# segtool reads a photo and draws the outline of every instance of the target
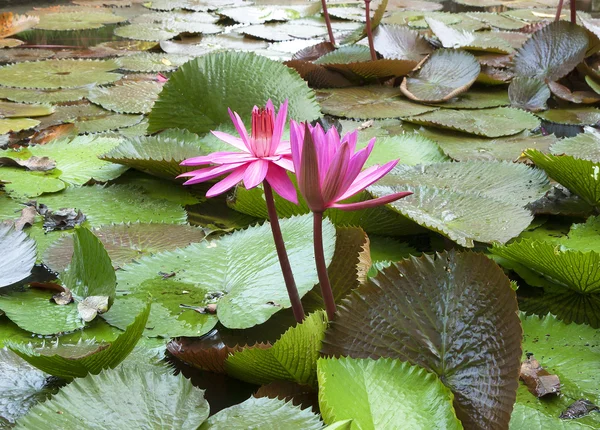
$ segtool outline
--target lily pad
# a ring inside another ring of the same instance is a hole
[[[412,366],[408,363],[387,358],[371,359],[355,359],[344,357],[337,359],[320,359],[318,363],[319,387],[319,401],[321,412],[326,423],[332,424],[339,420],[350,419],[362,429],[372,429],[392,427],[401,422],[408,428],[429,428],[462,429],[462,425],[456,416],[452,403],[454,397],[449,389],[443,385],[435,375],[417,366]]]
[[[29,276],[36,260],[36,251],[35,242],[24,233],[15,229],[8,225],[0,223],[0,247],[4,250],[5,254],[0,263],[0,288],[13,284]]]
[[[56,169],[48,171],[30,171],[14,167],[0,167],[0,179],[6,181],[4,185],[4,190],[14,199],[23,199],[36,197],[42,194],[56,192],[65,189],[66,183],[59,178],[60,171]]]
[[[207,55],[189,62],[173,73],[160,94],[149,117],[149,133],[168,128],[180,128],[199,133],[205,133],[215,128],[221,123],[230,121],[227,108],[239,113],[243,119],[249,119],[252,108],[271,99],[275,105],[282,103],[285,99],[289,100],[289,116],[298,120],[312,120],[319,116],[320,112],[313,93],[297,73],[277,62],[248,53],[228,52]],[[249,82],[246,76],[262,76]]]
[[[54,108],[49,105],[44,105],[24,104],[9,102],[4,102],[0,101],[0,118],[36,117],[49,115],[54,112]]]
[[[47,89],[70,88],[93,84],[101,85],[114,82],[121,78],[120,74],[111,72],[119,67],[114,60],[85,60],[66,59],[62,60],[46,60],[37,62],[12,64],[0,68],[0,85],[24,88]]]
[[[321,344],[327,325],[327,321],[323,311],[319,311],[310,315],[301,323],[285,332],[270,348],[264,348],[261,344],[234,352],[226,359],[225,366],[228,374],[242,380],[257,384],[265,384],[279,380],[286,380],[308,385],[316,385],[317,379],[317,360],[320,355]]]
[[[508,89],[508,93],[512,107],[518,108],[534,112],[546,110],[547,108],[546,102],[551,97],[551,93],[549,87],[542,79],[535,77],[526,77],[516,76],[511,82]]]
[[[155,82],[133,82],[109,87],[97,87],[91,90],[87,98],[94,103],[98,104],[106,109],[120,113],[138,114],[143,113],[149,113],[162,88],[162,84]]]
[[[506,106],[510,104],[509,98],[505,88],[498,89],[492,88],[475,88],[471,87],[467,92],[464,92],[446,101],[439,103],[427,103],[441,108],[456,109],[482,109],[494,107]]]
[[[322,94],[327,96],[320,101],[323,112],[332,115],[350,118],[363,119],[372,119],[407,117],[437,110],[437,107],[430,107],[411,102],[403,98],[401,93],[398,88],[394,88],[381,86],[368,86],[366,87],[358,87],[322,90]]]
[[[107,9],[99,9],[81,8],[79,11],[74,8],[70,8],[66,10],[60,10],[60,8],[54,13],[39,13],[39,22],[34,28],[41,30],[52,30],[57,31],[94,29],[102,27],[105,24],[113,24],[120,23],[127,20],[125,17],[116,15],[111,11]]]
[[[454,405],[457,417],[467,426],[491,428],[507,426],[516,395],[521,355],[521,330],[517,310],[516,296],[508,279],[497,265],[482,254],[449,252],[435,256],[424,256],[393,264],[368,280],[366,284],[353,291],[351,296],[338,311],[338,316],[326,333],[322,352],[328,356],[349,356],[353,358],[396,358],[424,368],[440,377],[442,382],[454,393]]]
[[[14,424],[16,419],[26,414],[29,409],[37,403],[46,399],[49,390],[45,390],[48,375],[31,366],[15,354],[5,349],[0,349],[0,388],[3,394],[2,401],[0,401],[0,422]]]
[[[318,430],[323,428],[320,418],[308,408],[303,410],[298,406],[294,406],[291,402],[263,397],[257,398],[253,396],[241,403],[218,412],[201,425],[197,430],[216,430],[224,428],[258,428],[269,430],[283,427],[287,430]]]
[[[559,21],[548,24],[536,32],[532,36],[516,53],[514,59],[514,72],[519,76],[546,79],[556,81],[570,72],[583,60],[588,48],[588,35],[584,29],[568,22]]]
[[[192,11],[203,12],[215,10],[225,7],[243,6],[246,3],[242,0],[153,0],[146,5],[152,9],[166,11],[170,11],[176,9],[183,9]]]
[[[380,53],[384,58],[391,59],[404,59],[419,62],[433,52],[431,45],[417,32],[404,26],[386,25],[381,24],[373,32],[373,40],[376,51]]]
[[[414,72],[404,79],[400,88],[403,94],[410,99],[422,102],[440,102],[448,100],[468,90],[477,78],[480,72],[480,66],[474,55],[464,52],[442,49],[436,51]]]
[[[239,7],[225,8],[219,9],[218,13],[240,23],[249,24],[257,24],[269,21],[285,21],[313,15],[321,10],[321,6],[316,3],[301,3],[296,5],[292,4],[286,5],[256,5]]]
[[[89,90],[88,88],[79,88],[59,90],[45,90],[25,89],[6,87],[0,87],[0,97],[16,102],[31,103],[60,103],[80,100],[88,94]]]
[[[504,107],[484,109],[474,111],[454,110],[448,109],[426,113],[416,116],[405,118],[408,122],[464,132],[477,135],[489,137],[496,137],[513,135],[523,131],[537,128],[540,124],[539,120],[532,114],[516,109]]]
[[[118,36],[129,39],[148,41],[161,41],[171,39],[182,33],[213,34],[221,32],[223,28],[216,24],[201,22],[189,22],[167,21],[167,22],[156,24],[145,24],[139,23],[122,26],[115,29],[114,33]]]
[[[0,134],[5,134],[11,132],[15,132],[30,129],[35,127],[40,124],[40,121],[32,119],[26,118],[13,118],[9,119],[0,119]]]
[[[187,300],[181,296],[183,290],[195,296],[188,299],[187,313],[199,319],[206,317],[193,310],[207,305],[209,301],[205,296],[213,297],[217,305],[217,316],[222,324],[230,328],[247,328],[263,322],[280,309],[289,308],[290,304],[277,260],[269,224],[264,224],[207,242],[197,243],[176,251],[159,253],[154,256],[140,258],[137,262],[122,267],[118,274],[119,291],[130,297],[137,292],[152,291],[159,292],[169,288],[169,283],[177,283],[170,286],[172,292],[179,294],[172,301],[178,311],[169,310],[171,318],[183,315],[179,304]],[[303,239],[312,232],[311,216],[303,216],[281,221],[284,238],[300,296],[306,294],[317,281],[312,255],[312,245]],[[326,221],[324,225],[326,260],[330,261],[333,255],[335,231],[332,225]],[[112,318],[124,318],[117,313],[119,299],[105,317],[110,323]],[[255,262],[251,265],[241,264],[250,254]],[[210,260],[212,276],[206,277],[206,266]],[[161,294],[152,294],[161,304]],[[171,275],[166,280],[159,272]],[[179,333],[167,333],[174,338]]]
[[[48,402],[42,403],[31,409],[29,414],[19,420],[17,428],[25,429],[49,426],[57,428],[88,428],[92,426],[104,430],[119,428],[152,427],[158,422],[165,427],[187,430],[194,430],[209,416],[209,406],[204,397],[204,392],[197,388],[181,374],[174,376],[167,369],[159,367],[155,369],[127,367],[111,370],[106,370],[97,375],[89,375],[85,378],[76,380],[64,388]]]
[[[574,106],[567,109],[564,108],[552,109],[542,112],[538,112],[536,115],[542,119],[556,124],[577,125],[585,126],[586,125],[593,126],[600,122],[600,109],[589,106]]]
[[[157,53],[144,52],[142,53],[121,57],[115,61],[117,61],[121,69],[130,71],[150,73],[155,72],[165,72],[174,70],[192,58],[192,57],[185,55]]]
[[[511,53],[513,50],[512,46],[501,38],[494,32],[474,32],[453,28],[447,25],[442,22],[432,18],[424,18],[433,32],[440,40],[444,48],[460,48],[470,50],[500,53],[505,54]]]
[[[547,154],[543,154],[535,150],[529,150],[524,153],[538,166],[542,168],[548,173],[548,176],[555,180],[582,198],[588,203],[593,206],[600,204],[600,162],[593,162],[589,160],[578,159],[568,155],[558,156]]]
[[[550,150],[554,155],[560,155],[565,154],[580,159],[588,160],[596,163],[600,163],[600,133],[594,127],[585,127],[584,132],[570,138],[560,140],[551,147]]]

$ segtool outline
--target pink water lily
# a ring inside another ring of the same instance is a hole
[[[298,180],[299,189],[312,212],[322,212],[330,207],[348,211],[369,208],[389,203],[411,194],[411,192],[400,192],[374,199],[355,203],[337,203],[355,195],[379,180],[393,169],[400,160],[393,160],[381,166],[375,165],[361,171],[374,147],[375,138],[371,139],[366,147],[356,152],[357,132],[348,133],[341,139],[335,127],[331,127],[326,133],[318,123],[314,128],[308,124],[301,124],[291,121],[291,148],[294,167]]]
[[[289,141],[281,140],[286,121],[288,101],[283,102],[276,116],[273,104],[270,99],[263,110],[254,105],[252,112],[252,127],[249,135],[239,115],[228,109],[232,121],[240,137],[236,137],[220,131],[212,131],[213,135],[238,149],[238,152],[217,152],[204,156],[194,157],[183,161],[181,165],[186,166],[215,165],[210,167],[184,173],[179,177],[192,177],[183,184],[190,185],[210,180],[226,174],[230,174],[209,189],[205,196],[212,197],[224,193],[242,181],[247,189],[254,188],[266,180],[279,195],[288,200],[297,203],[297,196],[296,191],[286,171],[294,171]]]

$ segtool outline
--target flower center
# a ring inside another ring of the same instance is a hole
[[[269,156],[272,137],[273,136],[274,124],[273,120],[274,114],[273,110],[265,108],[266,109],[262,109],[255,108],[252,113],[252,124],[251,139],[253,143],[255,155],[259,157]]]

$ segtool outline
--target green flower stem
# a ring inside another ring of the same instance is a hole
[[[326,2],[326,0],[321,0],[324,18],[325,18],[326,24],[328,31],[329,37],[331,44],[335,45],[335,42],[332,29],[330,17],[328,13]]]
[[[269,219],[279,261],[290,300],[294,316],[297,322],[300,323],[304,320],[305,315],[295,282],[286,249],[277,215],[272,189],[268,182],[264,180],[263,185],[268,213]]]
[[[370,10],[370,6],[371,0],[365,0],[366,18],[366,29],[369,46],[371,56],[371,60],[375,61],[377,58],[376,52],[374,46],[372,30],[371,25]]]
[[[329,321],[333,321],[336,311],[336,307],[334,298],[327,271],[326,261],[324,256],[322,227],[323,213],[321,212],[313,212],[313,232],[314,250],[316,266],[322,295],[324,301],[327,314]]]

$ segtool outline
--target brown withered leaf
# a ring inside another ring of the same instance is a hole
[[[36,215],[37,215],[37,210],[33,207],[29,206],[25,206],[22,210],[19,219],[15,221],[14,225],[17,230],[23,230],[23,228],[28,227],[34,224]]]
[[[75,136],[77,132],[75,124],[71,123],[61,124],[48,127],[35,133],[31,138],[30,142],[33,144],[45,144],[51,141],[62,138],[71,136]]]
[[[60,230],[72,229],[77,225],[81,224],[86,220],[86,216],[80,210],[76,210],[72,208],[62,208],[56,211],[50,210],[46,205],[37,203],[37,201],[31,201],[26,203],[26,205],[34,207],[39,214],[44,217],[43,228],[45,232]]]
[[[353,82],[348,79],[340,73],[327,69],[323,66],[315,64],[309,61],[301,60],[291,60],[284,63],[287,66],[296,70],[304,80],[308,83],[311,88],[340,88],[352,86]]]
[[[43,157],[31,156],[30,158],[25,160],[19,159],[15,159],[7,157],[0,157],[0,166],[24,167],[32,171],[46,171],[54,169],[56,166],[56,162],[48,157]]]
[[[576,401],[567,407],[567,409],[560,414],[559,418],[564,419],[575,419],[583,417],[594,411],[600,411],[599,407],[590,401],[586,399],[581,399]]]
[[[557,82],[548,82],[547,84],[553,94],[560,99],[574,103],[581,104],[591,104],[596,103],[600,101],[600,96],[594,92],[588,91],[572,91],[567,87]]]
[[[520,378],[526,385],[529,391],[535,396],[539,398],[548,395],[560,395],[560,381],[558,376],[551,374],[541,367],[540,363],[534,358],[533,354],[528,354],[527,358],[521,365]]]
[[[1,14],[0,15],[0,38],[5,38],[21,32],[26,30],[34,26],[40,22],[38,17],[23,15],[16,15],[11,12],[6,12]]]
[[[292,60],[313,61],[328,53],[335,51],[335,47],[332,43],[328,42],[323,42],[318,44],[305,48],[297,52],[292,56]]]

